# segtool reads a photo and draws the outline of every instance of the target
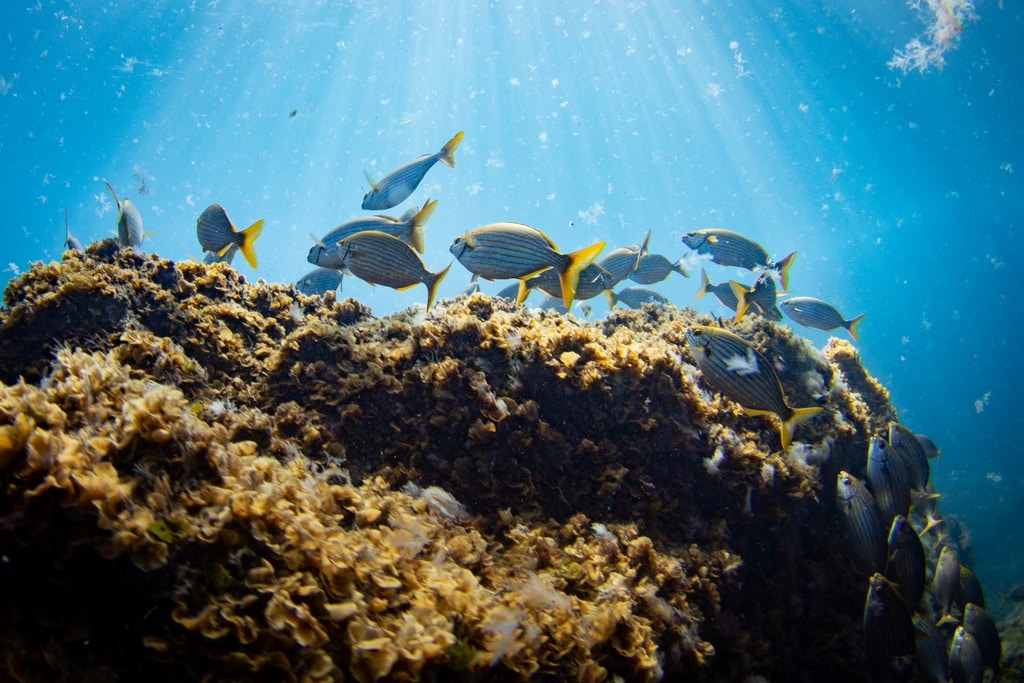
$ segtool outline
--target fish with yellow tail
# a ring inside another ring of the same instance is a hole
[[[845,319],[838,309],[823,300],[812,297],[801,296],[789,298],[778,305],[788,317],[802,326],[815,328],[828,331],[843,327],[854,341],[858,341],[857,327],[866,314],[861,314],[849,319]]]
[[[238,231],[228,217],[225,211],[221,205],[214,203],[207,207],[201,214],[197,220],[197,234],[200,244],[204,251],[215,253],[219,256],[224,256],[234,244],[243,254],[250,266],[255,269],[257,265],[257,260],[254,245],[263,228],[263,219],[259,219],[243,231]]]
[[[321,238],[316,239],[307,256],[307,262],[323,268],[338,269],[336,247],[339,241],[360,231],[375,230],[393,235],[407,242],[421,255],[424,251],[424,236],[423,227],[434,211],[438,200],[427,200],[422,209],[412,209],[400,218],[383,215],[377,215],[353,219],[341,223]]]
[[[777,271],[783,290],[788,289],[788,272],[796,255],[795,251],[778,261],[772,260],[766,250],[758,243],[736,232],[720,228],[710,228],[687,232],[681,239],[686,245],[698,253],[709,256],[713,262],[720,265],[741,267],[750,270],[772,270]]]
[[[449,250],[465,268],[475,275],[490,280],[515,278],[520,280],[516,304],[520,304],[528,291],[524,281],[548,268],[554,268],[558,274],[563,302],[567,309],[571,307],[579,281],[581,271],[593,262],[605,245],[604,241],[597,242],[589,246],[571,253],[561,253],[551,239],[538,229],[520,223],[500,222],[473,228],[454,240]]]
[[[336,247],[339,257],[339,270],[346,270],[370,284],[387,286],[401,291],[422,283],[426,285],[428,291],[427,310],[431,307],[438,287],[452,264],[437,272],[429,272],[411,246],[399,238],[380,231],[369,230],[358,232],[339,241]]]
[[[463,130],[453,136],[437,153],[424,155],[399,167],[376,182],[366,172],[366,178],[372,189],[365,194],[362,203],[362,210],[382,210],[397,206],[412,194],[430,169],[439,161],[451,167],[455,165],[454,153],[463,138]]]
[[[783,450],[789,450],[795,426],[823,409],[819,406],[793,408],[787,402],[779,378],[770,362],[748,342],[727,330],[706,326],[692,326],[686,332],[689,347],[705,379],[712,388],[739,404],[746,412],[756,415],[776,415],[780,422],[780,437]]]
[[[120,199],[109,182],[104,182],[106,187],[113,197],[118,209],[117,220],[117,233],[120,246],[125,247],[139,248],[142,244],[144,236],[141,216],[138,210],[128,198]]]

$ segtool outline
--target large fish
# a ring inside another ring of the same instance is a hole
[[[839,506],[844,545],[855,568],[868,576],[884,571],[886,560],[886,530],[874,499],[863,482],[845,471],[840,471],[837,477],[837,489],[836,498]]]
[[[140,248],[143,242],[144,236],[141,216],[135,206],[128,198],[120,199],[109,182],[105,182],[106,187],[113,197],[118,208],[117,223],[118,242],[123,247]]]
[[[602,267],[592,262],[580,272],[574,299],[579,300],[587,300],[609,290],[612,286],[612,276]],[[526,280],[525,285],[528,290],[539,289],[552,297],[562,297],[560,276],[555,269],[550,268]]]
[[[888,538],[885,575],[894,585],[911,611],[916,610],[924,591],[926,578],[926,562],[924,549],[919,537],[906,518],[899,514],[893,519]]]
[[[986,604],[982,584],[974,572],[968,567],[961,562],[959,568],[958,581],[958,585],[954,601],[957,608],[963,611],[968,603],[973,603],[983,608],[987,605]]]
[[[426,285],[428,291],[427,310],[431,307],[438,287],[452,264],[437,272],[428,271],[414,250],[407,243],[392,235],[378,231],[361,231],[339,241],[336,247],[340,255],[341,268],[349,271],[357,277],[371,284],[379,284],[399,290],[407,289],[421,283]]]
[[[197,219],[197,235],[201,246],[205,251],[212,252],[223,257],[233,244],[237,247],[252,268],[257,268],[257,261],[254,245],[263,228],[264,219],[259,219],[239,233],[221,205],[215,203],[208,206]]]
[[[628,277],[636,269],[640,259],[647,251],[647,245],[652,232],[648,231],[641,245],[634,244],[614,249],[604,255],[597,264],[609,273],[611,277],[611,286],[614,286]]]
[[[396,219],[390,216],[378,215],[353,219],[340,224],[326,234],[311,247],[307,257],[308,262],[323,268],[339,269],[337,246],[339,241],[360,231],[373,230],[387,233],[400,238],[409,243],[421,255],[424,251],[424,237],[423,228],[436,208],[437,200],[428,200],[421,209],[407,213],[402,218]]]
[[[910,488],[905,475],[897,467],[886,443],[879,436],[871,436],[869,444],[866,471],[867,483],[878,505],[884,524],[889,525],[896,516],[905,516],[909,513],[910,503]]]
[[[928,484],[930,476],[930,467],[924,446],[913,432],[896,422],[890,422],[888,428],[888,442],[893,456],[899,464],[900,468],[906,472],[907,483],[914,491],[923,492]]]
[[[846,330],[854,341],[858,341],[857,327],[863,318],[864,313],[847,320],[834,306],[822,300],[812,297],[801,296],[789,298],[778,305],[788,317],[799,324],[808,327],[829,331],[842,327]]]
[[[740,337],[724,329],[705,326],[692,326],[686,332],[688,343],[699,368],[709,385],[743,407],[747,412],[757,415],[776,415],[780,422],[780,437],[783,450],[788,450],[796,425],[822,410],[819,406],[793,408],[787,402],[778,376],[772,364],[751,345]]]
[[[975,637],[963,626],[957,626],[950,646],[949,659],[949,671],[952,683],[982,683],[984,672],[983,655]]]
[[[916,667],[918,675],[924,683],[949,683],[949,659],[945,642],[942,635],[930,621],[919,613],[914,613],[913,618],[916,639],[915,646]]]
[[[758,243],[738,233],[729,230],[717,228],[709,228],[686,233],[681,239],[688,247],[701,254],[709,255],[714,263],[727,266],[735,266],[751,270],[765,269],[778,271],[783,290],[788,289],[788,273],[797,252],[791,253],[779,261],[773,261],[766,250]]]
[[[450,252],[472,273],[489,280],[514,278],[520,280],[517,304],[521,303],[526,293],[525,280],[549,268],[554,268],[559,276],[563,303],[567,309],[571,308],[581,271],[593,262],[606,243],[602,241],[571,253],[560,253],[551,239],[535,228],[519,223],[502,222],[490,224],[471,229],[455,239],[450,247]]]
[[[396,206],[409,197],[416,189],[428,171],[439,161],[451,167],[455,165],[454,153],[463,138],[463,132],[459,131],[437,153],[424,155],[397,168],[375,183],[367,172],[366,177],[372,189],[363,197],[362,210],[382,210]]]
[[[912,670],[915,653],[915,634],[911,613],[891,582],[876,572],[871,578],[864,609],[863,622],[864,651],[867,668],[875,681],[908,681]]]

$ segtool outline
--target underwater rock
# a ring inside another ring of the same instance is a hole
[[[479,293],[377,319],[357,301],[304,296],[288,285],[247,282],[227,264],[174,263],[104,241],[59,263],[36,264],[6,287],[0,324],[0,582],[0,657],[17,680],[151,680],[271,678],[277,680],[515,680],[538,676],[592,680],[741,680],[748,675],[791,681],[858,680],[863,582],[843,554],[832,486],[840,468],[862,476],[868,438],[896,417],[884,388],[865,371],[851,345],[836,339],[821,353],[787,328],[750,318],[729,326],[773,360],[790,402],[827,408],[797,429],[795,446],[783,453],[772,419],[751,415],[703,386],[684,339],[687,325],[712,323],[709,317],[668,306],[618,310],[596,323],[518,307]]]

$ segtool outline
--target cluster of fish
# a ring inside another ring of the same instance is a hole
[[[424,226],[435,210],[437,201],[428,199],[422,208],[414,208],[397,218],[382,213],[344,221],[315,242],[306,259],[317,268],[303,276],[295,285],[305,294],[320,294],[339,287],[344,273],[349,273],[369,283],[404,290],[423,283],[428,289],[427,308],[432,305],[438,287],[451,265],[438,271],[428,271],[417,253],[424,252]],[[361,206],[363,210],[385,210],[396,206],[410,197],[430,169],[439,161],[451,167],[455,164],[454,152],[461,142],[464,134],[460,130],[436,153],[424,155],[399,167],[376,182],[367,174],[371,189],[365,194]]]
[[[723,305],[736,312],[734,320],[740,320],[749,311],[773,321],[782,321],[782,312],[799,325],[829,331],[843,327],[856,342],[858,325],[864,314],[847,320],[833,305],[816,298],[805,296],[791,297],[777,304],[779,291],[774,280],[778,279],[783,291],[788,290],[789,270],[796,255],[795,251],[775,262],[760,244],[736,232],[719,228],[709,228],[686,233],[682,238],[685,245],[719,265],[740,267],[758,273],[752,284],[747,286],[733,280],[718,284],[712,284],[703,268],[701,282],[696,299],[712,292]]]
[[[837,495],[844,546],[855,569],[869,579],[863,617],[864,654],[870,675],[876,681],[907,681],[915,671],[919,680],[937,683],[981,682],[986,668],[999,675],[1003,647],[994,621],[986,610],[984,594],[979,580],[935,530],[942,524],[931,485],[929,458],[939,455],[933,441],[894,422],[889,424],[887,437],[873,436],[868,449],[863,480],[843,470],[837,477]]]

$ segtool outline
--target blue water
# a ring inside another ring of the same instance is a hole
[[[975,569],[992,594],[1024,579],[1020,388],[1024,370],[1020,348],[1024,145],[1024,63],[1019,42],[1024,26],[1019,3],[983,1],[951,42],[944,68],[904,74],[887,66],[897,49],[924,32],[932,18],[898,1],[641,3],[461,2],[415,3],[337,2],[24,2],[0,7],[0,150],[5,276],[61,254],[66,206],[72,230],[84,243],[113,234],[115,213],[104,179],[138,206],[148,233],[144,248],[176,260],[200,255],[194,220],[207,204],[218,201],[240,228],[264,217],[255,272],[240,257],[234,264],[247,278],[291,282],[308,271],[309,234],[322,235],[340,221],[360,215],[366,170],[375,178],[418,155],[434,152],[459,129],[466,132],[453,169],[438,164],[396,215],[430,195],[440,202],[427,228],[426,266],[446,266],[453,237],[479,224],[512,219],[542,228],[566,251],[603,238],[612,247],[637,242],[651,229],[651,249],[678,259],[684,231],[723,226],[760,240],[777,258],[797,249],[790,291],[826,298],[849,316],[866,312],[859,347],[867,367],[886,384],[905,424],[936,439],[944,453],[933,474],[943,513],[959,515],[973,531]],[[346,278],[343,294],[361,299],[381,315],[427,300],[423,287],[399,293]],[[693,303],[700,272],[655,286],[677,303],[723,313],[710,296]],[[470,275],[456,263],[439,292],[450,296],[466,286]],[[711,265],[708,272],[715,282],[750,274]],[[820,346],[827,334],[801,329]],[[595,298],[595,317],[607,308]]]

